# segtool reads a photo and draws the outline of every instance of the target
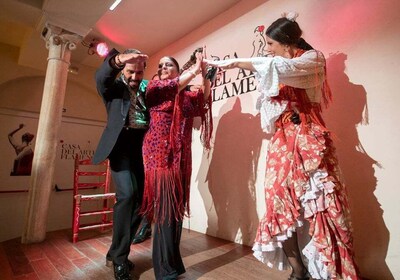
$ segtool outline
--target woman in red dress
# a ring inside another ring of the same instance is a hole
[[[253,250],[255,257],[269,266],[284,270],[289,264],[293,271],[289,279],[328,279],[358,279],[357,270],[354,262],[351,225],[349,214],[349,207],[345,187],[340,178],[338,164],[330,134],[321,116],[321,101],[329,100],[330,92],[326,80],[325,58],[321,52],[315,50],[301,38],[302,31],[296,21],[297,13],[288,13],[276,21],[266,30],[268,57],[230,59],[218,62],[208,61],[210,65],[228,69],[237,67],[253,71],[258,79],[258,89],[261,94],[259,101],[262,127],[267,133],[273,133],[268,150],[266,168],[265,191],[266,213],[260,221]]]
[[[142,208],[142,212],[155,223],[153,242],[153,263],[156,279],[175,279],[185,271],[179,248],[183,219],[186,213],[189,213],[189,201],[190,181],[192,165],[191,156],[192,131],[194,117],[200,116],[202,120],[202,140],[205,147],[209,148],[212,127],[211,122],[211,110],[210,83],[205,77],[206,73],[202,53],[196,52],[196,62],[192,70],[180,75],[178,62],[172,57],[164,57],[160,60],[158,71],[159,80],[153,80],[149,82],[146,93],[146,104],[149,108],[150,116],[149,129],[145,136],[143,144],[143,154],[145,173],[145,188]],[[188,83],[201,72],[203,77],[203,85],[200,89],[193,91],[187,89]]]

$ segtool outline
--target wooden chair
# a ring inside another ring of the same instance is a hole
[[[115,202],[115,193],[110,193],[110,181],[111,180],[109,159],[97,165],[92,164],[91,159],[79,159],[79,155],[76,155],[75,160],[74,176],[73,195],[73,210],[72,231],[73,235],[72,239],[73,243],[77,242],[79,231],[100,228],[104,229],[113,225],[113,220],[112,222],[113,205]],[[101,221],[81,224],[81,217],[87,217],[89,216],[101,216]],[[82,202],[91,201],[93,203],[85,203],[85,210],[89,207],[90,211],[83,211],[82,206]],[[97,201],[96,204],[92,201]]]

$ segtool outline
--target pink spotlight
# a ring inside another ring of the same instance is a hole
[[[107,55],[109,51],[109,49],[106,43],[102,42],[100,43],[98,43],[96,47],[96,52],[97,52],[99,56],[103,57]]]

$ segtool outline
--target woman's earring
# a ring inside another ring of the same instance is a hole
[[[284,48],[286,52],[289,52],[289,45],[285,45]]]
[[[288,57],[291,58],[292,56],[291,50],[289,45],[286,45],[284,48],[285,51]]]

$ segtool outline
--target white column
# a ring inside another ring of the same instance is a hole
[[[49,51],[48,62],[41,107],[33,161],[25,224],[24,231],[22,235],[22,243],[31,243],[40,242],[45,240],[50,195],[53,188],[53,182],[55,161],[59,136],[59,130],[61,123],[63,106],[68,72],[68,68],[70,64],[71,50],[76,49],[76,42],[81,41],[81,36],[67,32],[60,28],[53,26],[49,26],[46,34],[43,34],[46,40],[46,46]]]

